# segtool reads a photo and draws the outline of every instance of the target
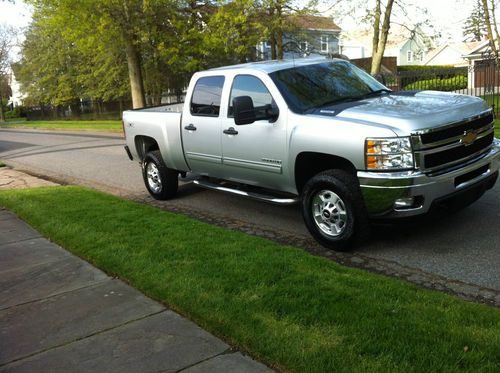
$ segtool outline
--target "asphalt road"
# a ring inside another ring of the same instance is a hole
[[[500,288],[500,181],[496,186],[474,204],[461,212],[438,219],[428,219],[418,223],[375,226],[372,240],[357,251],[362,256],[396,263],[403,266],[492,290],[499,294]],[[147,193],[144,187],[138,163],[129,161],[123,149],[123,139],[116,135],[25,130],[0,129],[0,159],[17,168],[78,184],[90,186],[120,194],[132,194],[146,197]],[[190,183],[180,186],[179,196],[174,201],[164,202],[167,206],[188,208],[203,215],[210,215],[259,225],[264,230],[279,230],[279,234],[305,238],[309,236],[303,224],[298,206],[277,206],[198,188]]]

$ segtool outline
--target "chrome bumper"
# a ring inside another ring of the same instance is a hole
[[[394,218],[414,216],[427,213],[435,201],[474,187],[482,187],[486,189],[493,187],[500,167],[500,139],[495,139],[491,150],[480,158],[472,161],[455,170],[438,175],[431,176],[418,171],[412,171],[388,173],[370,172],[359,171],[357,174],[368,213],[373,218]],[[396,201],[404,200],[414,198],[414,205],[407,207],[396,207]]]

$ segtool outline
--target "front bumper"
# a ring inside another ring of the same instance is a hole
[[[395,218],[416,216],[427,213],[430,209],[433,203],[472,189],[477,193],[493,187],[498,176],[498,171],[500,167],[500,140],[495,139],[492,147],[488,153],[466,164],[455,170],[440,174],[431,176],[419,171],[412,171],[387,173],[359,171],[357,174],[368,213],[373,218]],[[396,201],[407,200],[412,197],[414,201],[414,205],[405,207],[395,207]]]

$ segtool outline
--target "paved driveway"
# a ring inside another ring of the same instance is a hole
[[[174,201],[155,203],[159,206],[187,213],[199,218],[286,242],[291,242],[322,255],[332,257],[342,262],[396,275],[427,286],[448,290],[453,292],[479,294],[483,297],[500,300],[500,182],[474,205],[459,213],[445,218],[404,225],[376,226],[372,241],[357,251],[354,256],[327,252],[312,241],[304,226],[297,206],[276,206],[197,188],[190,184],[181,186],[178,198]],[[138,164],[127,159],[122,147],[124,141],[115,135],[57,133],[42,131],[0,129],[0,160],[22,169],[78,184],[96,187],[102,190],[150,201],[144,188]]]

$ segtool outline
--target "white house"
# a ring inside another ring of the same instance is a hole
[[[434,44],[431,38],[422,31],[419,27],[392,25],[390,29],[384,55],[386,57],[397,57],[397,65],[420,65],[427,56],[428,52],[434,48]],[[348,32],[342,33],[341,53],[352,59],[358,58],[369,57],[372,55],[372,43],[373,31],[369,29],[367,30],[355,30]]]
[[[339,26],[336,25],[331,17],[325,17],[305,15],[290,16],[289,21],[295,26],[296,30],[292,32],[288,32],[284,33],[283,40],[284,58],[286,59],[300,56],[303,57],[309,56],[314,57],[320,56],[337,55],[339,52],[339,38],[341,30]],[[264,42],[257,46],[263,60],[271,59],[271,49],[268,42]]]
[[[479,42],[453,43],[447,43],[437,48],[428,54],[426,59],[423,61],[423,65],[452,65],[456,67],[468,66],[468,60],[464,56],[468,54],[479,46],[483,42]]]
[[[8,76],[8,82],[11,88],[12,94],[12,95],[8,103],[9,105],[13,105],[14,107],[22,105],[23,100],[25,97],[25,95],[21,93],[20,86],[15,77],[14,73],[11,71]]]

